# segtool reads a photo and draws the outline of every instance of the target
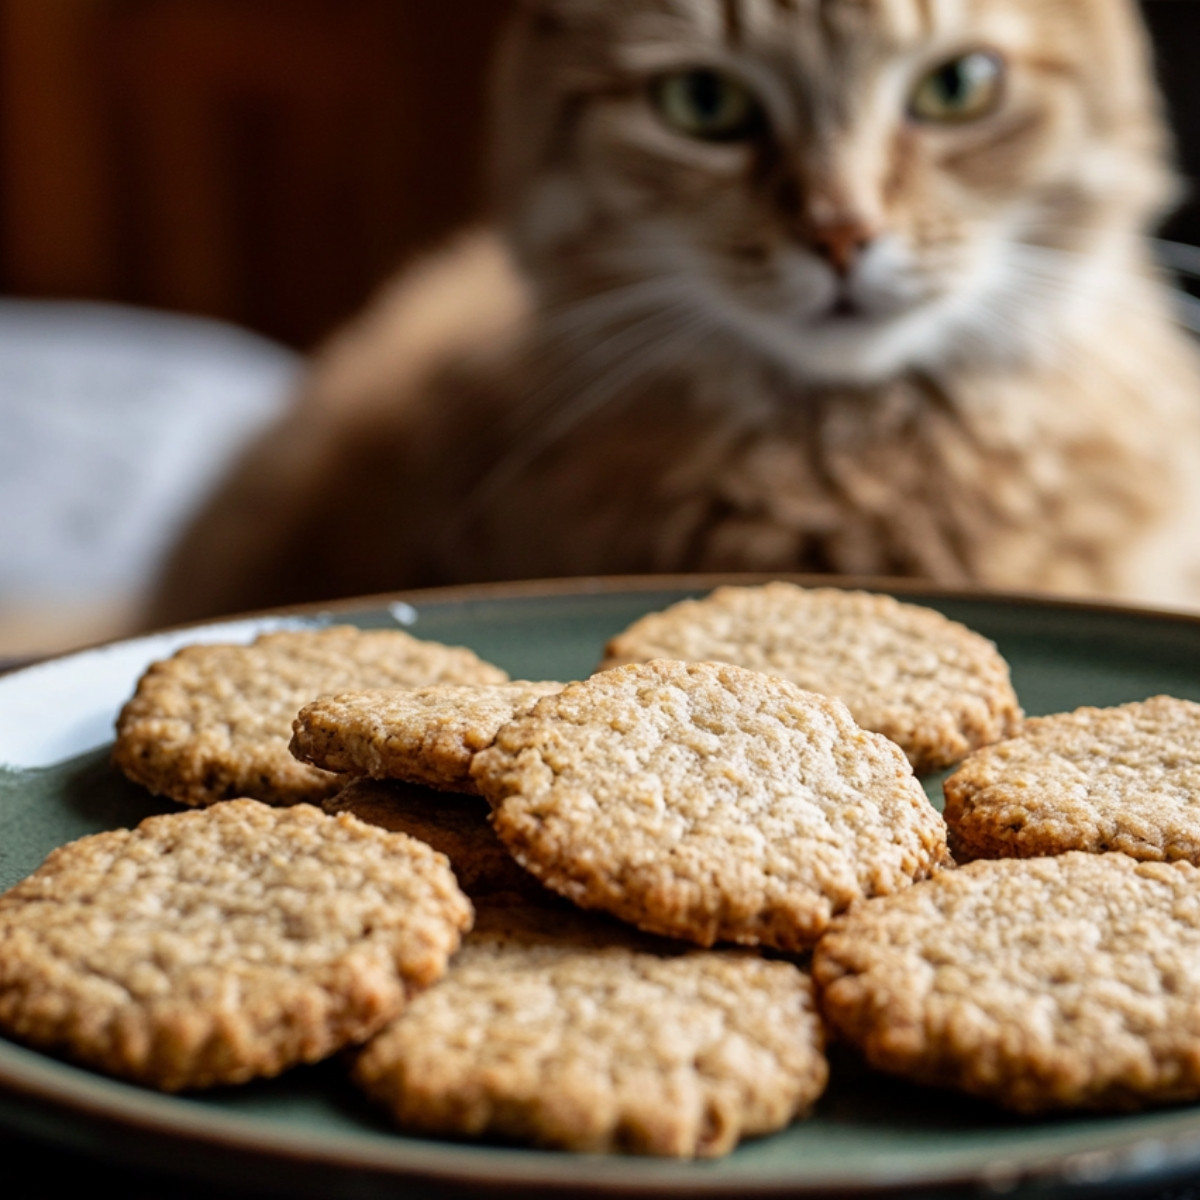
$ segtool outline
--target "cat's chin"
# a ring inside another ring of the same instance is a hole
[[[877,315],[835,309],[816,319],[794,324],[752,313],[725,313],[739,338],[758,353],[765,353],[780,368],[799,383],[818,385],[876,386],[907,371],[932,369],[952,356],[953,323],[942,304],[928,304],[899,314]]]

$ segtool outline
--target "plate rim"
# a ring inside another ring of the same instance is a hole
[[[711,572],[555,577],[447,585],[390,591],[232,613],[217,618],[160,627],[146,632],[151,636],[221,623],[282,617],[317,617],[341,610],[384,609],[394,603],[472,603],[495,599],[531,599],[662,591],[704,591],[720,586],[756,586],[777,580],[803,587],[870,591],[902,597],[919,595],[946,601],[976,601],[1174,621],[1200,625],[1200,607],[1136,602],[1128,600],[1027,589],[992,588],[972,583],[944,583],[910,577],[875,575],[715,571]],[[131,639],[121,638],[97,643],[97,647]]]
[[[902,1176],[893,1168],[885,1179],[870,1171],[852,1180],[845,1175],[794,1177],[795,1164],[765,1165],[749,1178],[705,1175],[703,1163],[620,1156],[582,1156],[522,1148],[498,1160],[487,1143],[470,1145],[478,1160],[463,1156],[464,1143],[400,1136],[391,1148],[381,1137],[350,1130],[289,1129],[274,1118],[207,1108],[195,1100],[147,1091],[120,1080],[112,1079],[0,1038],[0,1130],[22,1127],[23,1121],[3,1114],[14,1097],[34,1104],[39,1111],[117,1130],[126,1139],[148,1134],[170,1144],[295,1167],[311,1166],[438,1185],[547,1190],[568,1187],[576,1194],[615,1196],[748,1196],[898,1194],[914,1189],[982,1186],[1005,1192],[1026,1184],[1120,1183],[1132,1173],[1142,1185],[1200,1165],[1200,1110],[1164,1110],[1155,1133],[1112,1148],[1007,1150],[993,1165],[917,1162]],[[395,591],[262,610],[176,625],[61,652],[6,673],[6,683],[29,670],[115,645],[190,630],[289,618],[326,619],[387,611],[399,603],[414,607],[680,591],[702,592],[721,585],[752,586],[777,579],[805,586],[864,590],[931,601],[996,603],[1020,609],[1095,613],[1119,618],[1200,628],[1200,610],[874,576],[712,572],[708,573],[520,580]],[[116,1147],[121,1160],[144,1163],[144,1157]]]

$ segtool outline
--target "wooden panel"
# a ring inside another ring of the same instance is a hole
[[[407,0],[0,0],[0,287],[15,293],[99,296],[227,317],[304,346],[353,309],[401,257],[467,219],[476,210],[486,59],[510,0],[477,0],[449,5]]]
[[[0,253],[6,290],[15,292],[108,294],[116,288],[119,270],[111,237],[114,218],[109,139],[97,101],[103,89],[89,52],[102,19],[103,0],[6,0],[0,10],[0,199],[4,225]]]

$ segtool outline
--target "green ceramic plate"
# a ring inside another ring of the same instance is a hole
[[[919,1089],[869,1073],[847,1056],[835,1059],[834,1081],[813,1118],[775,1136],[745,1145],[725,1160],[701,1164],[580,1156],[410,1138],[395,1133],[357,1098],[334,1063],[297,1071],[278,1080],[194,1098],[165,1097],[92,1074],[0,1039],[0,1128],[50,1138],[66,1148],[195,1174],[247,1186],[266,1179],[297,1194],[355,1197],[426,1194],[426,1189],[460,1186],[478,1192],[727,1197],[852,1195],[965,1188],[1070,1190],[1074,1185],[1149,1183],[1200,1170],[1200,1105],[1125,1116],[1019,1120],[962,1098]],[[424,593],[164,634],[77,654],[0,678],[0,795],[0,886],[8,887],[34,868],[51,848],[74,837],[139,820],[165,806],[112,772],[106,757],[114,716],[146,664],[190,640],[245,640],[266,624],[349,622],[370,627],[402,625],[421,637],[468,645],[520,677],[572,678],[590,672],[609,636],[643,613],[710,588],[713,577],[517,585]],[[994,639],[1011,664],[1018,695],[1031,714],[1140,699],[1162,691],[1200,701],[1200,619],[1088,605],[888,587],[893,592],[930,605]]]

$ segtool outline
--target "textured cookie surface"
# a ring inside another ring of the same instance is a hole
[[[1120,1108],[1200,1098],[1200,871],[1186,863],[1139,863],[1124,855],[1072,852],[1050,858],[983,860],[940,874],[902,894],[873,901],[838,919],[815,951],[813,969],[826,1018],[876,1066],[924,1083],[955,1087],[1027,1113],[1072,1108]]]
[[[520,867],[493,831],[488,819],[490,810],[486,802],[477,796],[443,794],[398,781],[356,779],[323,805],[328,813],[348,813],[366,822],[415,837],[446,856],[462,889],[474,900],[489,898],[494,904],[500,896],[520,896],[528,903],[563,905],[561,898],[546,889],[534,876]]]
[[[822,1028],[813,1008],[810,979],[794,966],[738,951],[656,952],[606,926],[591,927],[580,920],[522,921],[519,911],[484,912],[444,979],[419,997],[361,1052],[354,1072],[359,1083],[407,1129],[441,1134],[498,1136],[541,1146],[591,1152],[617,1151],[680,1157],[722,1155],[744,1137],[776,1131],[807,1110],[823,1090],[827,1076]]]
[[[201,810],[150,818],[136,827],[87,837],[54,850],[40,869],[0,897],[0,1027],[16,1038],[107,1072],[169,1090],[204,1087],[273,1075],[296,1063],[316,1061],[347,1044],[362,1041],[402,1009],[409,993],[440,977],[472,914],[443,857],[415,840],[304,806],[278,810],[240,799]]]
[[[547,682],[514,682],[478,686],[446,684],[423,688],[371,690],[325,697],[303,707],[294,721],[291,751],[296,757],[323,769],[380,779],[397,779],[450,791],[478,792],[468,772],[473,755],[490,744],[501,726],[532,707],[540,697],[561,690],[562,684]]]
[[[646,930],[709,945],[721,939],[794,950],[813,944],[831,916],[862,897],[892,892],[931,872],[945,857],[945,830],[899,748],[885,738],[858,728],[842,703],[801,690],[788,682],[735,666],[662,660],[607,670],[540,700],[530,713],[502,727],[493,746],[474,757],[472,773],[493,808],[493,827],[521,865],[582,907],[603,909]]]
[[[786,678],[803,688],[842,699],[860,725],[888,736],[904,749],[917,772],[935,771],[960,760],[971,750],[1015,732],[1021,715],[1006,663],[992,642],[932,610],[881,595],[828,588],[804,589],[783,581],[759,587],[721,587],[702,600],[688,600],[644,617],[609,642],[602,667],[657,658],[728,662]]]
[[[1116,850],[1148,862],[1184,859],[1200,865],[1200,704],[1159,695],[1146,701],[1109,708],[1090,708],[1027,720],[1019,735],[976,752],[944,783],[946,818],[954,851],[962,858],[1033,857],[1075,849],[1096,852]]]
[[[361,631],[346,625],[317,630],[286,631],[262,635],[249,645],[192,645],[149,667],[119,717],[113,759],[128,776],[156,792],[193,807],[244,796],[275,804],[317,801],[336,792],[343,782],[335,775],[295,760],[288,750],[293,720],[301,707],[323,694],[388,686],[422,686],[433,683],[491,683],[506,680],[506,674],[468,650],[419,640],[399,630]]]

